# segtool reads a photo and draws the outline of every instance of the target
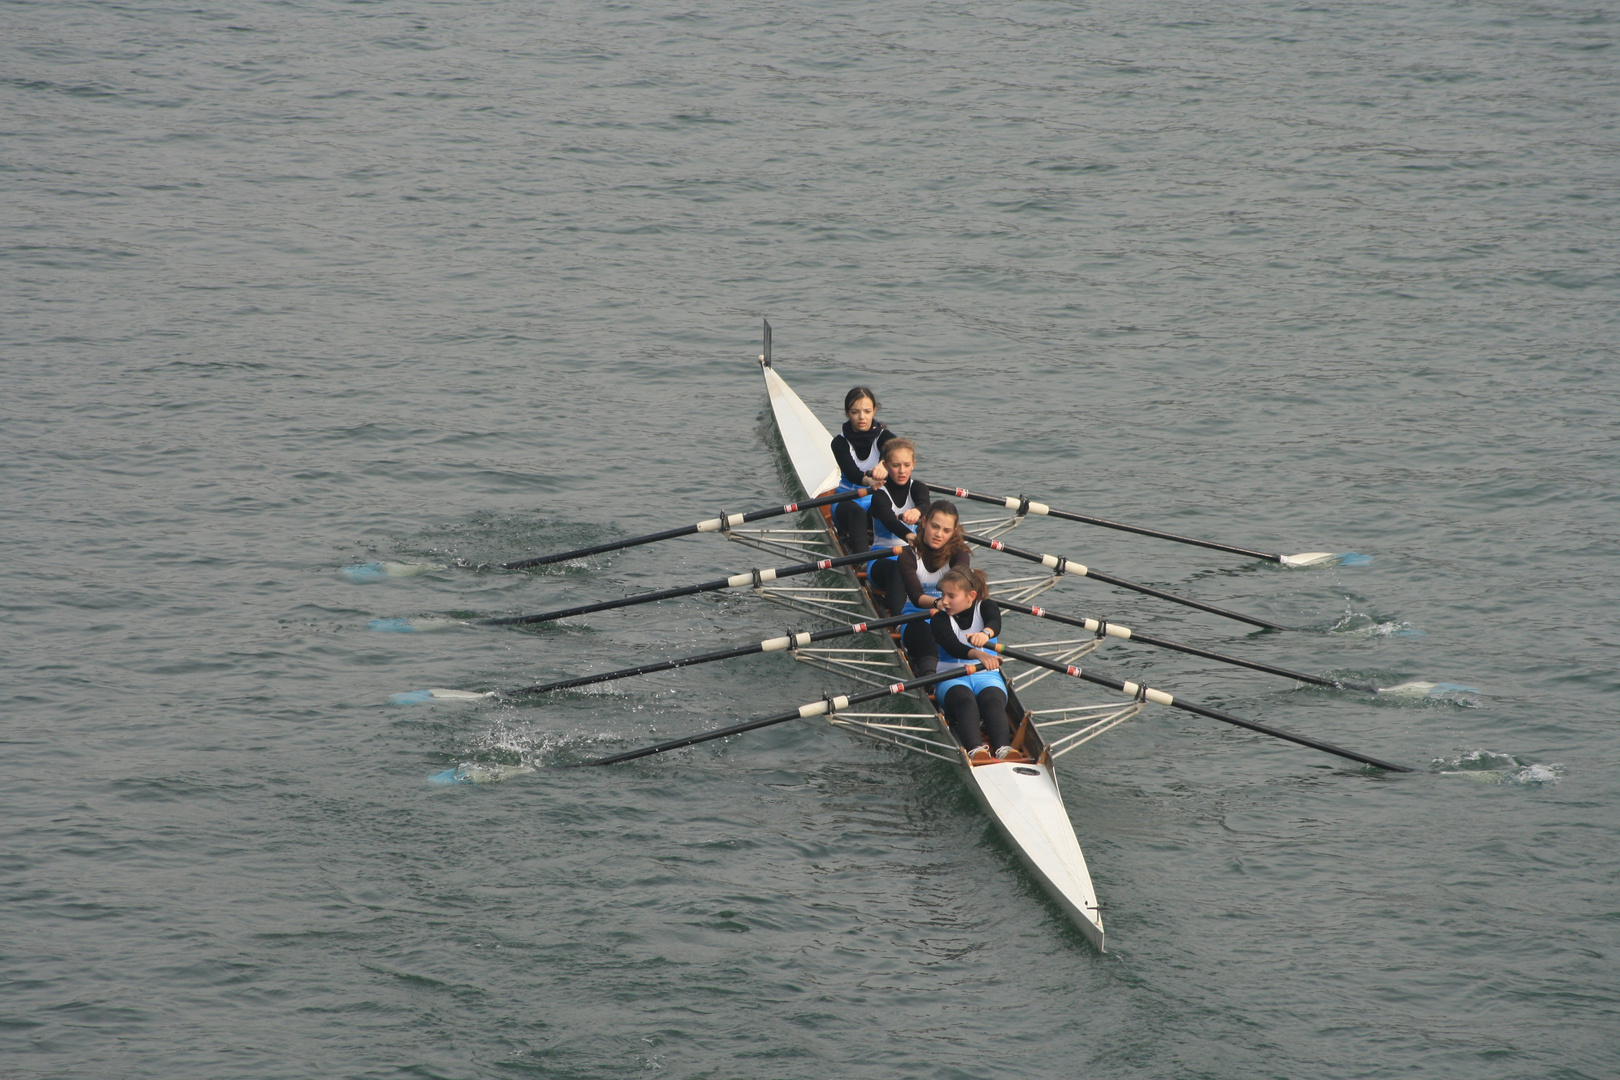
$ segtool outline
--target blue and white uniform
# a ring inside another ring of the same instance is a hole
[[[916,528],[903,522],[901,515],[914,509],[925,515],[930,505],[930,497],[927,487],[919,480],[913,479],[904,488],[898,488],[888,481],[873,494],[868,510],[871,515],[875,547],[891,547],[907,542],[914,533]]]
[[[1001,628],[1000,611],[994,600],[980,600],[970,609],[954,616],[939,610],[929,622],[938,648],[939,671],[973,661],[968,637],[981,631],[990,634],[989,646],[995,644]],[[970,675],[936,684],[934,691],[937,700],[942,701],[953,687],[963,686],[976,696],[981,691],[992,687],[1007,693],[1007,685],[999,671],[981,670]]]
[[[913,583],[918,601],[925,595],[937,599],[941,596],[939,581],[952,568],[966,568],[970,566],[970,552],[964,549],[945,561],[935,570],[928,570],[920,552],[914,547],[901,554],[897,560],[902,582],[908,593],[901,614],[911,614],[932,610],[920,607],[912,599]]]
[[[841,473],[837,491],[850,491],[864,486],[864,477],[882,461],[882,446],[896,436],[880,421],[875,421],[870,429],[864,432],[856,431],[847,420],[839,434],[834,436],[830,446]],[[851,501],[865,511],[869,507],[872,496],[868,495]]]

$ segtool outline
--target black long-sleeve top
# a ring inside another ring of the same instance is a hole
[[[941,610],[930,619],[930,626],[937,645],[947,655],[964,662],[971,659],[971,647],[962,643],[950,627],[949,620],[954,618],[958,627],[965,631],[973,622],[973,608],[968,609],[954,617]],[[998,605],[993,600],[987,599],[978,604],[983,623],[984,632],[996,638],[1001,632],[1001,613]]]
[[[864,457],[870,452],[874,438],[880,448],[896,435],[880,421],[874,421],[873,426],[865,432],[856,432],[850,422],[845,421],[840,434],[833,437],[831,444],[833,454],[844,479],[853,485],[860,486],[865,473],[857,464],[855,459],[857,455]]]
[[[902,539],[907,539],[915,532],[915,528],[900,521],[895,508],[904,504],[909,494],[914,508],[926,515],[930,505],[930,493],[922,481],[913,478],[906,487],[896,487],[888,480],[873,495],[869,510],[871,517],[888,529],[890,533]]]
[[[924,594],[918,574],[918,568],[921,555],[915,548],[909,548],[897,558],[898,570],[912,606],[923,607]],[[949,565],[953,568],[969,569],[971,565],[971,551],[965,548],[952,555]]]

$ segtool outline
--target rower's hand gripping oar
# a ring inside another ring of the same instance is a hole
[[[1325,742],[1294,734],[1217,710],[1177,700],[1170,694],[1129,681],[1123,682],[1083,671],[1080,667],[1059,663],[1025,650],[997,643],[990,647],[999,654],[1109,688],[1144,701],[1172,707],[1241,727],[1361,763],[1394,772],[1414,772],[1412,768],[1388,762]]]
[[[1271,622],[1114,577],[1092,569],[1081,563],[1064,557],[1032,552],[1010,546],[999,540],[993,540],[969,534],[964,537],[968,542],[1041,564],[1059,574],[1072,573],[1179,604],[1266,629],[1285,630],[1289,628]]]
[[[727,514],[688,525],[629,539],[504,563],[501,569],[514,570],[549,564],[700,533],[723,532],[743,524],[838,503],[870,494],[870,489],[860,488],[849,491],[839,492],[802,502],[739,514]]]
[[[1140,634],[1127,627],[1105,620],[1062,615],[1037,606],[1031,606],[1005,600],[996,600],[1000,607],[1093,632],[1099,636],[1133,641],[1325,687],[1379,693],[1380,687],[1312,675],[1254,661],[1247,660]]]
[[[930,491],[1004,507],[1020,515],[1033,514],[1088,524],[1269,561],[1290,568],[1321,564],[1342,557],[1333,553],[1313,552],[1290,555],[1279,555],[1107,520],[1055,509],[1044,503],[1021,497],[1003,497],[978,494],[965,489],[929,484]]]
[[[799,648],[820,641],[872,631],[882,630],[931,617],[929,611],[909,614],[822,630],[793,632],[745,646],[592,675],[587,675],[505,691],[476,692],[460,690],[435,689],[405,692],[391,696],[392,704],[415,704],[438,700],[469,701],[488,698],[505,699],[536,695],[745,656]]]
[[[852,705],[900,694],[947,680],[962,677],[983,669],[983,664],[971,663],[958,667],[954,666],[934,674],[888,685],[884,688],[854,695],[831,696],[776,715],[765,717],[623,753],[577,764],[581,766],[598,766],[615,764],[798,719],[834,714]]]
[[[614,601],[607,601],[542,613],[480,620],[480,625],[515,625],[547,622],[573,616],[724,589],[763,585],[780,579],[888,557],[888,553],[897,556],[905,549],[899,546],[888,548],[877,548],[857,554],[762,570],[757,569],[693,585],[644,593]]]

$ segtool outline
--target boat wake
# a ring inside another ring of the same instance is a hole
[[[1436,760],[1433,764],[1439,775],[1466,779],[1477,783],[1527,785],[1545,785],[1558,783],[1563,775],[1563,767],[1558,764],[1529,763],[1509,754],[1499,754],[1484,750],[1476,750],[1471,753],[1449,761]]]

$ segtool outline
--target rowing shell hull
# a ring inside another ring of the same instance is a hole
[[[1023,863],[1096,948],[1104,950],[1104,931],[1089,872],[1062,798],[1049,755],[1032,764],[997,763],[971,767],[964,754],[957,765],[963,780],[1015,850]],[[767,392],[776,426],[805,497],[813,497],[836,487],[839,473],[830,448],[832,435],[770,365],[768,355],[761,358]],[[956,744],[944,721],[935,713],[943,735]],[[903,653],[896,660],[904,665]]]

